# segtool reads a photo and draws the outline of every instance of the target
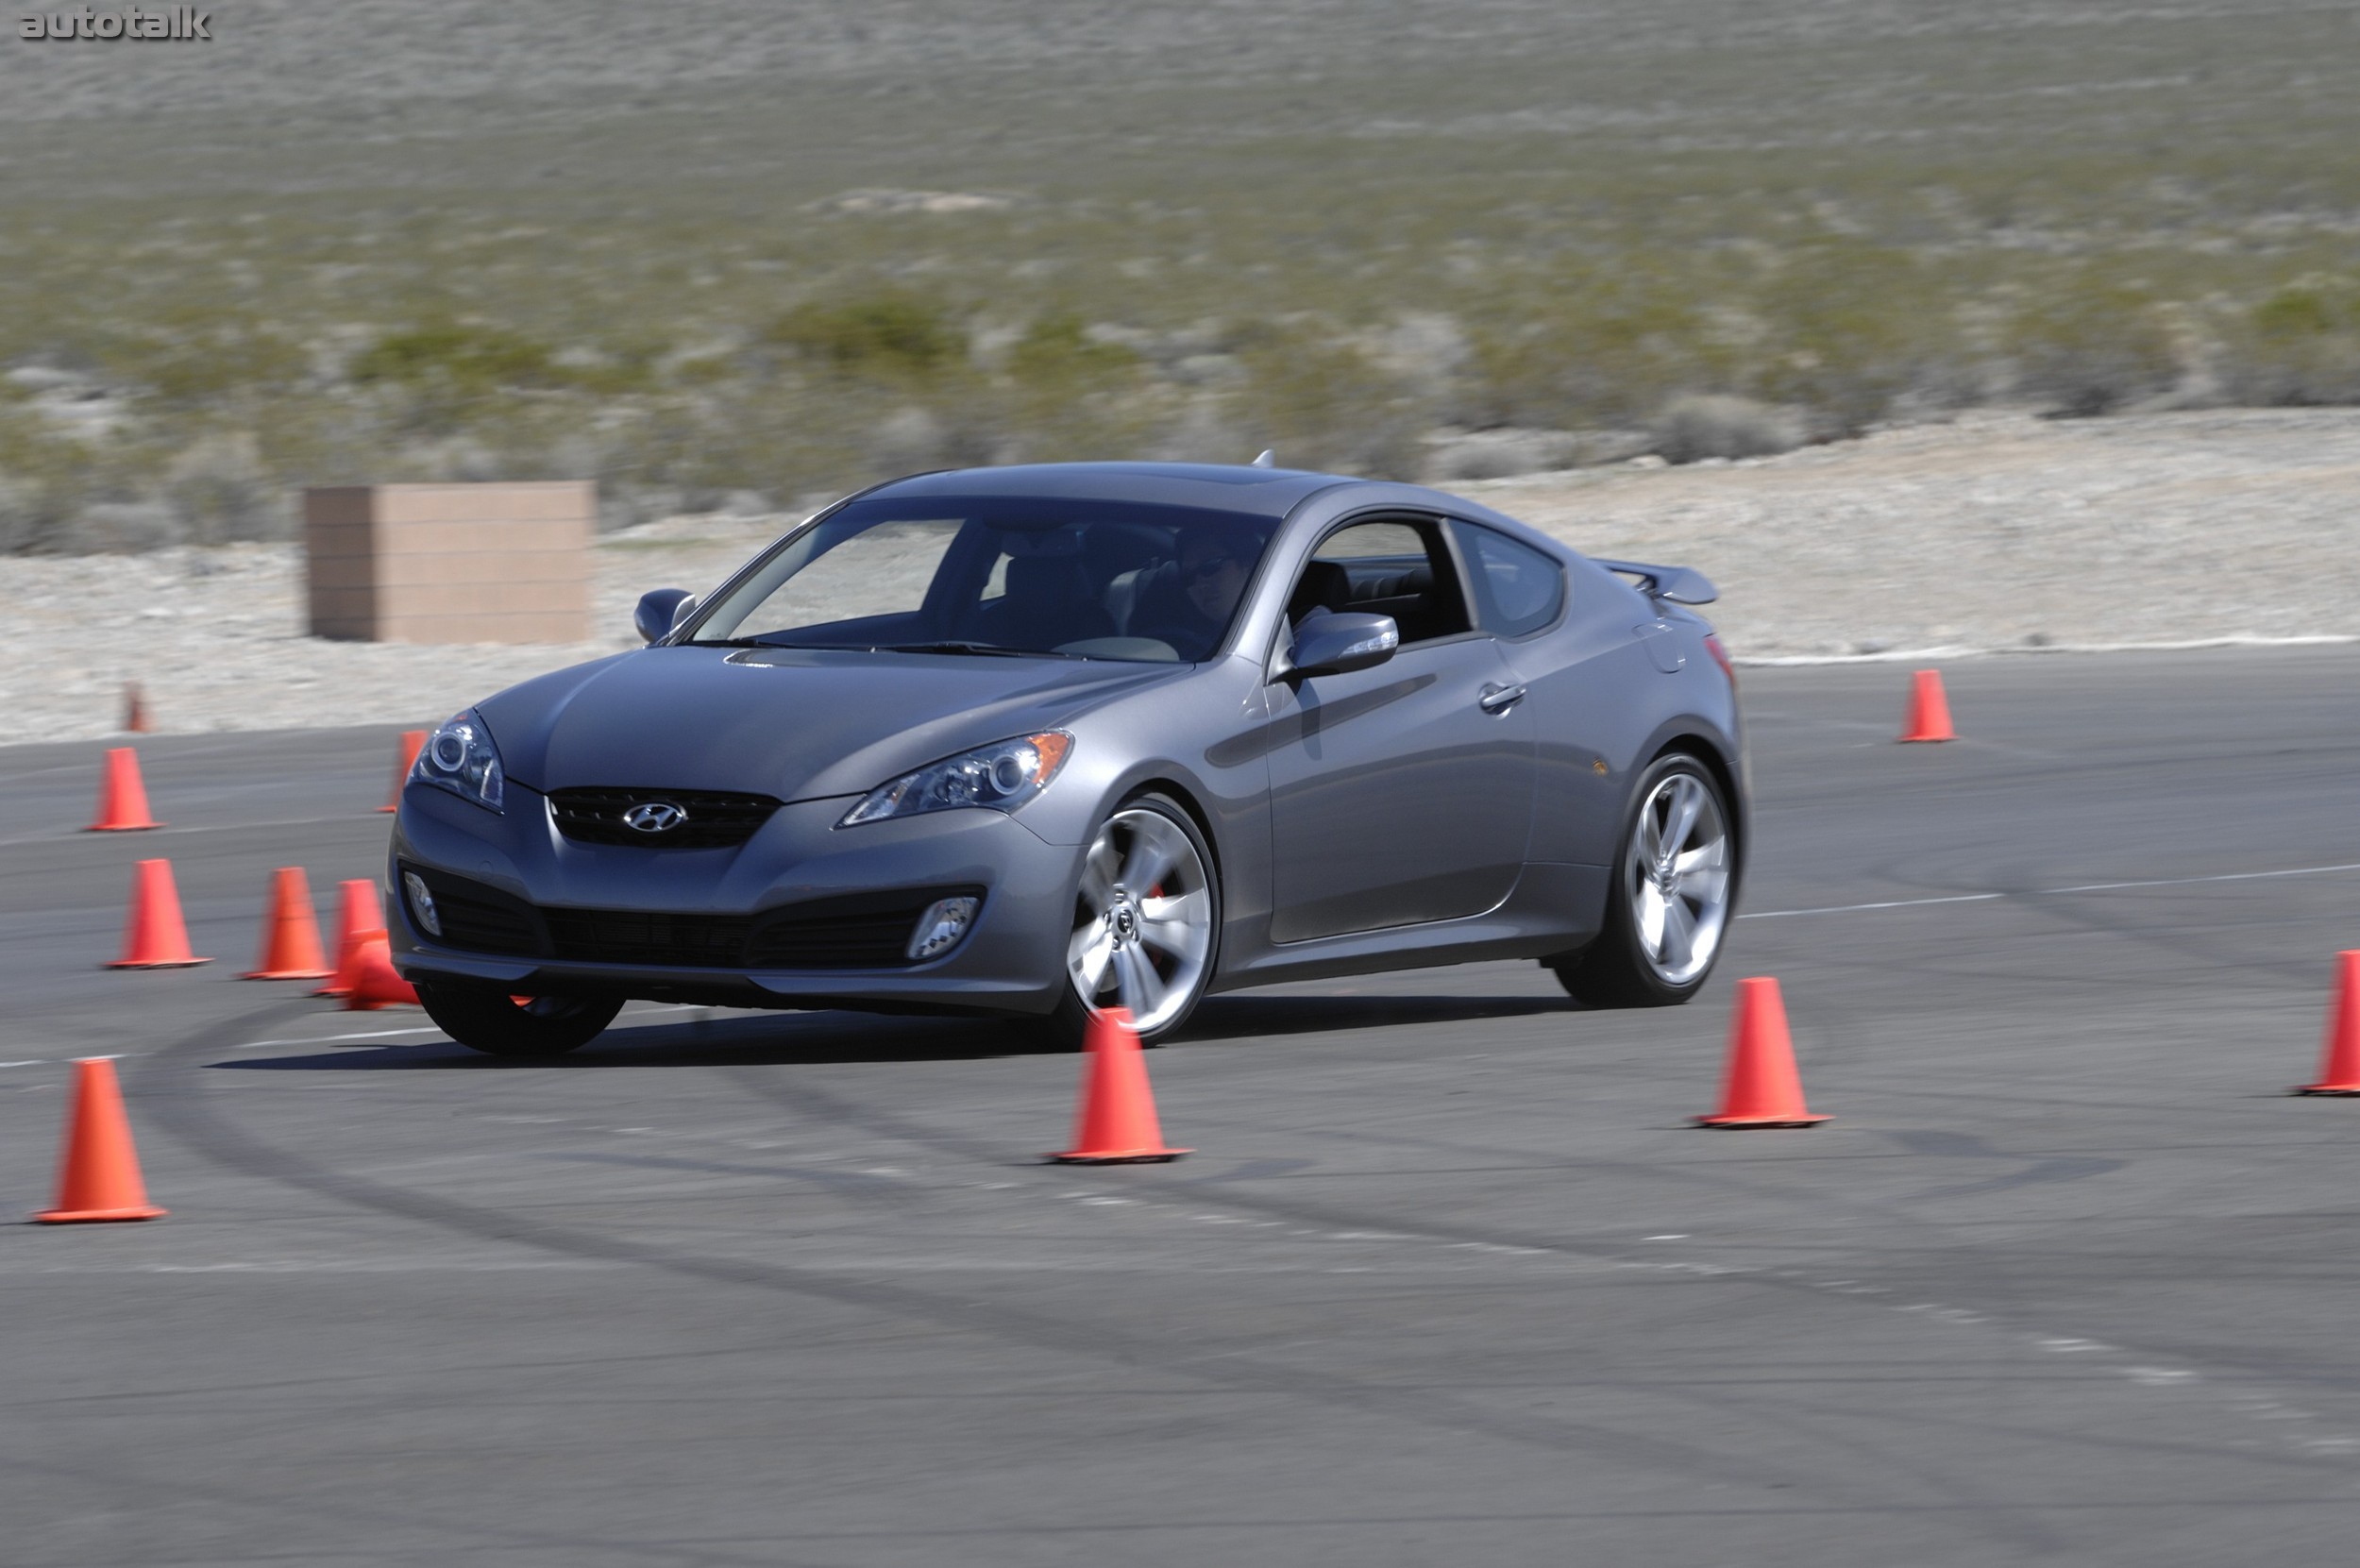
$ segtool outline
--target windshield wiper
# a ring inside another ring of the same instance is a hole
[[[973,641],[947,640],[941,641],[871,647],[871,651],[955,654],[1005,657],[1054,657],[1070,658],[1075,656],[1041,650],[1015,649]]]
[[[682,646],[700,647],[718,647],[747,649],[754,648],[774,649],[822,646],[818,645],[803,645],[773,641],[760,636],[693,639]]]

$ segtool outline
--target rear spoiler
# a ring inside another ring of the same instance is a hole
[[[1718,591],[1708,579],[1691,568],[1593,558],[1595,564],[1610,571],[1639,579],[1642,588],[1652,598],[1685,605],[1702,605],[1716,601]]]

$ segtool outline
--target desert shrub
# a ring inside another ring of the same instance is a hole
[[[385,381],[413,387],[443,385],[480,393],[504,387],[551,386],[566,379],[547,346],[521,334],[490,326],[442,322],[411,328],[386,335],[355,357],[346,371],[350,379],[362,385]]]
[[[1467,412],[1481,424],[1553,428],[1636,424],[1678,393],[1728,385],[1737,351],[1715,339],[1708,311],[1684,278],[1643,270],[1617,277],[1584,271],[1560,279],[1543,297],[1531,298],[1505,321],[1495,314],[1471,334],[1470,368],[1478,386],[1466,395]]]
[[[72,507],[62,504],[47,487],[0,471],[0,553],[21,553],[37,549],[53,539],[72,514]]]
[[[1448,312],[1410,311],[1402,312],[1386,329],[1370,335],[1366,347],[1382,368],[1434,403],[1439,413],[1446,416],[1457,413],[1456,399],[1461,377],[1470,362],[1474,348],[1461,323]]]
[[[38,414],[0,414],[0,549],[10,553],[54,551],[70,548],[72,527],[85,507],[100,497],[102,477],[97,454],[87,444],[45,430]]]
[[[682,497],[750,484],[773,434],[784,436],[791,427],[777,396],[714,397],[699,395],[677,395],[646,401],[610,432],[613,445],[600,476],[607,482],[669,497],[677,509]]]
[[[821,391],[789,378],[716,389],[677,392],[640,400],[603,427],[598,474],[602,486],[627,488],[669,510],[707,510],[732,492],[751,491],[788,500],[821,489],[839,494],[882,476],[872,465],[871,436],[899,405],[886,387],[851,381]]]
[[[1148,395],[1147,363],[1134,348],[1092,337],[1077,315],[1054,313],[1037,319],[1008,349],[1005,363],[1008,384],[992,408],[967,408],[963,414],[975,434],[993,431],[999,439],[981,443],[991,450],[1003,447],[1027,461],[1102,459],[1133,455],[1164,400]]]
[[[1421,437],[1431,422],[1426,411],[1361,351],[1337,333],[1313,323],[1256,328],[1244,334],[1238,350],[1248,379],[1232,399],[1233,418],[1249,434],[1248,447],[1273,448],[1281,466],[1331,469],[1373,478],[1413,479],[1425,462]],[[1256,452],[1243,449],[1229,461],[1247,462]]]
[[[272,325],[234,312],[177,310],[114,337],[105,346],[100,357],[107,373],[139,389],[145,399],[171,410],[210,409],[289,390],[305,379],[310,362],[302,346]]]
[[[143,553],[183,542],[183,533],[172,507],[157,500],[93,503],[80,509],[58,534],[51,548],[60,553]]]
[[[2222,376],[2228,392],[2237,401],[2267,405],[2347,404],[2360,401],[2360,277],[2316,274],[2298,278],[2277,290],[2231,325],[2224,336]]]
[[[1251,435],[1237,425],[1237,411],[1219,393],[1204,392],[1191,396],[1176,408],[1168,410],[1146,433],[1136,455],[1152,461],[1233,464],[1256,453]]]
[[[1774,402],[1812,410],[1828,433],[1850,435],[1883,418],[1906,396],[1933,401],[1957,379],[1964,353],[1956,327],[1950,289],[1918,260],[1896,247],[1826,242],[1805,245],[1784,256],[1777,274],[1754,293],[1750,311],[1763,328],[1735,379],[1738,385]]]
[[[1020,385],[1042,391],[1087,390],[1136,372],[1140,357],[1132,349],[1119,344],[1092,340],[1080,317],[1060,312],[1036,320],[1009,351],[1008,369]]]
[[[868,433],[865,445],[872,474],[893,476],[957,465],[972,457],[959,450],[961,433],[926,406],[914,404],[895,410],[876,422]]]
[[[624,396],[649,390],[658,382],[659,365],[667,352],[662,344],[636,336],[595,347],[581,344],[551,355],[549,364],[564,386],[578,392],[607,397]]]
[[[1794,409],[1774,407],[1745,397],[1723,395],[1688,395],[1671,399],[1649,426],[1656,451],[1671,463],[1683,464],[1710,458],[1729,459],[1773,455],[1797,448],[1807,436],[1805,419]]]
[[[2147,291],[2109,280],[2065,279],[2040,290],[2032,301],[2017,309],[2005,329],[2003,346],[2014,362],[2016,391],[2047,403],[2055,413],[2071,417],[2093,416],[2165,392],[2176,382],[2180,367],[2168,324]]]
[[[403,476],[392,464],[403,438],[366,399],[312,395],[267,399],[241,413],[249,418],[260,467],[285,492],[309,486],[392,481]],[[205,432],[197,431],[194,440],[202,441]]]
[[[447,319],[402,329],[381,337],[352,359],[346,375],[356,385],[387,389],[396,395],[398,425],[415,433],[448,434],[484,414],[507,392],[528,389],[556,389],[574,380],[544,344],[510,329]]]
[[[841,373],[886,378],[920,376],[942,368],[964,357],[964,341],[946,309],[936,301],[906,294],[886,294],[845,301],[805,303],[769,323],[760,335],[763,342],[784,347]]]
[[[2313,275],[2284,287],[2255,307],[2250,315],[2255,330],[2267,339],[2300,343],[2360,328],[2360,279]]]
[[[1424,480],[1438,483],[1502,478],[1576,466],[1595,445],[1593,438],[1578,432],[1509,429],[1463,432],[1438,432],[1428,437]]]
[[[289,514],[280,487],[263,466],[256,440],[249,432],[240,431],[205,436],[173,459],[165,472],[163,497],[181,536],[190,542],[203,544],[283,537],[288,531]]]

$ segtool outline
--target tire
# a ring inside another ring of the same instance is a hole
[[[1128,1005],[1142,1045],[1156,1045],[1186,1024],[1216,970],[1222,907],[1219,875],[1209,848],[1188,814],[1167,796],[1147,792],[1125,801],[1102,823],[1083,862],[1057,1007],[1037,1028],[1055,1049],[1079,1049],[1094,1018],[1105,1007]],[[1130,885],[1143,877],[1150,885],[1142,890]]]
[[[1596,939],[1577,953],[1544,960],[1573,997],[1596,1008],[1677,1005],[1702,989],[1719,955],[1738,883],[1737,845],[1726,797],[1711,770],[1694,755],[1673,751],[1649,766],[1633,790],[1616,851],[1603,926]],[[1666,851],[1662,844],[1666,833],[1678,835]]]
[[[621,1009],[621,1001],[544,996],[522,1001],[495,988],[440,982],[418,982],[414,987],[429,1018],[460,1044],[489,1054],[516,1057],[548,1057],[573,1051],[602,1034]]]

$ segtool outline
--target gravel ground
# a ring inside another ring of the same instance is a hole
[[[2075,423],[1990,414],[1761,461],[1667,469],[1629,465],[1466,484],[1461,490],[1595,554],[1692,565],[1715,579],[1726,595],[1711,612],[1742,661],[1771,661],[2245,639],[2360,637],[2360,558],[2352,520],[2360,510],[2360,410],[2174,413]],[[672,582],[705,590],[792,518],[681,517],[606,537],[598,548],[597,624],[612,634],[569,647],[419,647],[327,642],[303,636],[299,551],[284,545],[177,550],[143,557],[0,559],[7,661],[0,670],[0,743],[98,737],[119,725],[125,683],[142,683],[156,729],[175,733],[393,721],[425,725],[527,675],[634,645],[630,610],[642,589]]]
[[[2360,635],[2360,410],[2188,412],[2076,422],[1992,413],[1762,461],[1657,470],[1586,470],[1462,486],[1465,492],[1597,555],[1692,565],[1713,578],[1725,596],[1710,612],[1741,660],[1892,654],[1936,649],[1979,650]]]

